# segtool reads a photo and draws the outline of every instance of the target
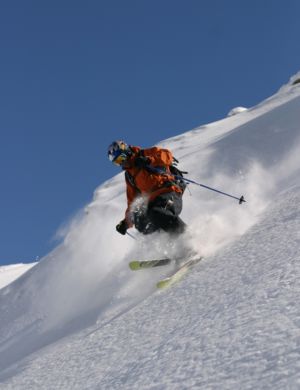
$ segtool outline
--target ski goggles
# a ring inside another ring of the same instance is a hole
[[[116,157],[112,160],[113,163],[117,165],[121,165],[126,161],[128,157],[127,154],[126,154],[122,152],[123,153],[121,153]]]
[[[126,145],[122,143],[120,144],[116,142],[115,142],[109,147],[108,152],[108,156],[109,160],[117,165],[122,165],[127,158],[128,156],[126,152]]]

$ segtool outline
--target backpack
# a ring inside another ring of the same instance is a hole
[[[177,166],[179,162],[174,156],[173,158],[173,162],[172,164],[168,166],[171,174],[172,175],[174,176],[174,180],[173,180],[169,183],[172,184],[172,183],[177,186],[181,189],[182,193],[184,192],[187,186],[187,184],[183,179],[183,175],[189,173],[185,171],[181,171]],[[139,188],[136,185],[134,177],[126,170],[125,172],[125,176],[126,182],[130,184],[137,192],[140,192]],[[141,149],[138,154],[139,155],[144,156],[144,151],[145,150]],[[165,167],[159,167],[160,170],[165,171]],[[152,172],[150,168],[149,172]]]

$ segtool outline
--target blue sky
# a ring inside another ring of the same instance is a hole
[[[299,40],[300,32],[300,2],[296,0],[254,0],[250,1],[222,0],[101,0],[17,1],[1,2],[0,11],[0,172],[1,180],[0,203],[1,207],[0,230],[0,264],[32,261],[48,253],[57,243],[53,238],[60,225],[74,213],[91,200],[95,187],[120,171],[107,160],[107,146],[113,139],[123,139],[131,144],[150,146],[163,139],[174,136],[199,125],[224,117],[231,108],[239,105],[253,106],[272,94],[295,73],[300,69]]]

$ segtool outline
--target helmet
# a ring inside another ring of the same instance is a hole
[[[108,151],[108,156],[110,160],[111,161],[118,165],[122,165],[127,159],[130,154],[130,149],[128,145],[123,141],[115,141],[109,146]]]

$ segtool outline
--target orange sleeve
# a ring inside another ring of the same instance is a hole
[[[132,227],[133,225],[131,215],[131,211],[130,209],[131,205],[137,194],[137,192],[135,188],[126,180],[126,186],[127,204],[127,208],[125,213],[125,217],[127,224],[128,227]]]

